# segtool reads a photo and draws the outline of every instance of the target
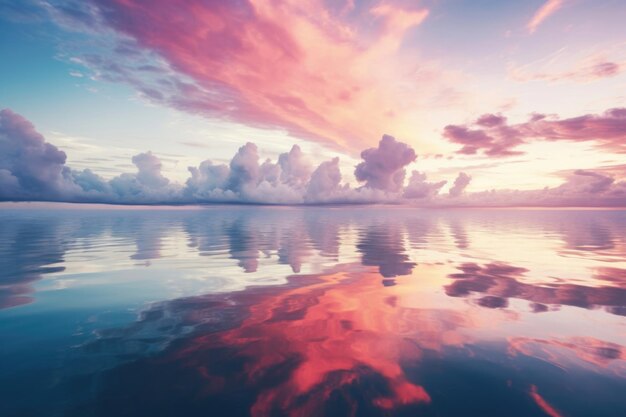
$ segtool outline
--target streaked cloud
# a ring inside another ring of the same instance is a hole
[[[562,7],[566,0],[547,0],[535,13],[527,24],[527,29],[531,34],[535,32],[542,23],[549,17]]]
[[[495,157],[502,157],[523,154],[518,148],[522,145],[531,141],[543,140],[548,141],[562,141],[591,142],[602,148],[618,153],[626,153],[626,108],[615,108],[608,110],[601,114],[588,114],[576,117],[561,119],[553,115],[534,114],[527,122],[509,125],[505,116],[498,114],[486,114],[476,119],[473,123],[462,125],[449,125],[444,128],[443,136],[453,143],[463,145],[457,152],[461,154],[472,155],[481,152],[488,156]]]
[[[191,112],[230,119],[247,125],[284,128],[298,136],[319,141],[330,147],[353,151],[372,144],[369,132],[383,132],[390,121],[404,114],[407,105],[416,108],[418,102],[408,96],[400,103],[402,81],[417,76],[410,71],[420,60],[399,55],[399,49],[406,34],[427,19],[428,10],[407,5],[400,6],[382,2],[356,11],[358,18],[348,19],[330,12],[325,3],[317,0],[285,1],[277,8],[263,1],[225,2],[145,2],[134,0],[130,2],[95,1],[97,18],[107,29],[112,28],[124,38],[131,38],[117,55],[137,56],[151,51],[167,65],[153,66],[151,75],[136,65],[128,65],[124,59],[112,61],[93,54],[81,58],[84,63],[98,72],[100,77],[132,84],[148,99]],[[426,94],[438,95],[437,86],[441,76],[430,72]],[[381,61],[388,63],[383,71],[380,66]]]

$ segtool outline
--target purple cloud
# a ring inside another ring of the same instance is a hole
[[[432,183],[426,181],[427,177],[426,174],[414,170],[408,184],[404,190],[404,197],[410,199],[424,199],[431,198],[437,195],[442,187],[448,182],[444,180]]]
[[[315,201],[335,192],[340,189],[341,175],[339,167],[339,158],[333,158],[332,160],[321,163],[320,165],[313,173],[307,189],[307,198],[311,201]]]
[[[140,154],[133,156],[132,161],[138,168],[137,179],[140,183],[148,187],[155,188],[167,186],[170,181],[161,174],[162,165],[159,159],[149,151],[149,152]]]
[[[65,165],[66,154],[46,141],[29,121],[9,110],[3,110],[0,114],[0,201],[23,201],[27,200],[132,204],[254,203],[261,204],[320,204],[405,203],[426,206],[626,206],[626,181],[615,181],[612,171],[577,170],[570,173],[562,184],[556,187],[525,191],[513,190],[497,190],[485,192],[466,193],[465,189],[472,179],[469,175],[460,172],[449,191],[450,199],[438,194],[447,181],[428,182],[426,174],[415,171],[404,187],[405,166],[417,158],[413,149],[389,136],[383,137],[378,147],[366,150],[362,154],[364,160],[356,166],[356,178],[366,183],[357,189],[343,183],[338,158],[323,162],[315,170],[297,145],[279,156],[276,162],[269,159],[262,162],[256,144],[248,143],[241,147],[228,164],[215,164],[209,160],[189,169],[190,176],[184,184],[169,181],[162,173],[162,164],[158,157],[150,152],[135,155],[132,160],[137,172],[121,174],[107,181],[89,169],[75,170]],[[502,127],[505,122],[500,116],[487,115],[480,122],[483,126]],[[619,110],[611,113],[614,117],[623,117]]]
[[[291,186],[300,187],[304,186],[307,182],[311,175],[312,170],[311,165],[302,152],[298,145],[293,145],[290,151],[279,156],[278,163],[281,173],[281,181]]]
[[[0,112],[0,197],[8,197],[5,193],[12,191],[24,197],[52,197],[61,192],[64,187],[64,169],[66,158],[66,154],[53,145],[46,142],[44,137],[36,131],[32,123],[7,108]]]
[[[358,181],[365,182],[365,187],[391,192],[397,192],[401,190],[404,184],[405,172],[405,166],[416,160],[417,156],[414,150],[406,144],[399,142],[393,137],[388,135],[384,135],[377,148],[372,148],[362,151],[361,156],[364,161],[357,165],[355,171],[355,176]]]
[[[613,108],[599,115],[588,114],[582,116],[565,119],[552,118],[541,114],[535,114],[526,122],[510,126],[502,115],[485,114],[472,123],[465,125],[449,125],[444,128],[443,136],[451,142],[463,145],[456,153],[465,154],[473,154],[482,153],[489,156],[502,157],[524,153],[516,148],[521,145],[536,140],[559,141],[564,140],[582,142],[590,141],[595,143],[600,147],[616,153],[626,153],[626,108]]]
[[[458,175],[454,182],[453,186],[450,188],[449,193],[451,197],[459,197],[464,191],[471,181],[471,177],[465,173],[461,171]]]

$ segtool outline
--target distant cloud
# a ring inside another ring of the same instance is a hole
[[[547,0],[535,13],[527,24],[527,28],[530,34],[534,33],[541,24],[550,16],[563,6],[565,0]]]
[[[530,206],[545,207],[598,207],[602,206],[609,207],[626,207],[626,181],[616,181],[613,177],[589,170],[576,170],[569,174],[564,183],[556,187],[533,190],[510,190],[504,189],[470,193],[456,200],[454,204],[458,206],[504,207],[526,207]]]
[[[459,197],[464,191],[471,181],[471,177],[462,171],[457,177],[454,182],[453,186],[450,188],[449,193],[451,197]]]
[[[415,151],[407,145],[396,141],[392,136],[384,135],[377,148],[372,148],[362,151],[361,156],[364,161],[357,165],[355,172],[356,179],[367,184],[365,186],[375,189],[392,192],[397,192],[401,190],[403,186],[406,173],[404,167],[414,161],[417,157]]]
[[[66,186],[66,180],[64,173],[66,154],[53,145],[46,142],[44,137],[36,131],[33,125],[28,120],[8,109],[0,111],[0,197],[8,198],[6,194],[12,191],[24,197],[37,196],[52,198],[56,195],[61,194]]]
[[[162,165],[159,159],[150,152],[134,155],[131,161],[137,166],[138,170],[137,178],[139,182],[146,186],[153,188],[158,188],[167,186],[170,181],[161,174]]]
[[[626,70],[626,62],[603,59],[596,59],[588,63],[588,61],[573,65],[568,70],[551,70],[547,69],[533,70],[531,66],[513,67],[509,69],[509,75],[511,79],[518,82],[539,81],[545,81],[553,83],[560,82],[569,81],[585,83],[616,76],[620,74]]]
[[[55,146],[47,142],[29,121],[8,109],[0,111],[0,199],[5,200],[93,201],[97,202],[132,203],[170,201],[174,193],[173,188],[168,186],[169,181],[161,175],[161,164],[158,158],[150,153],[136,155],[133,160],[139,171],[135,174],[123,174],[107,182],[90,170],[76,171],[65,165],[67,155]]]
[[[108,202],[112,202],[127,203],[141,203],[174,202],[180,199],[180,187],[174,184],[170,184],[168,179],[162,176],[161,171],[161,163],[158,157],[149,152],[133,156],[132,161],[137,169],[137,173],[132,174],[126,173],[120,175],[112,179],[103,186],[104,192],[99,196],[95,196],[95,198],[101,198]],[[78,199],[85,198],[79,194]]]
[[[293,145],[292,149],[287,153],[281,154],[278,160],[278,164],[280,167],[280,178],[282,182],[295,187],[301,187],[306,184],[310,177],[312,169],[310,162],[308,161],[298,145]]]
[[[519,145],[523,143],[521,133],[517,130],[508,126],[504,117],[497,115],[487,114],[478,118],[474,123],[475,126],[467,125],[449,125],[444,128],[443,136],[452,142],[463,145],[463,147],[457,152],[461,154],[472,155],[482,151],[485,155],[499,157],[517,155],[522,153],[514,149]]]
[[[427,178],[426,174],[418,171],[413,171],[408,183],[404,190],[404,197],[408,199],[420,199],[431,198],[437,195],[442,187],[448,182],[444,180],[437,182],[426,182]]]
[[[464,125],[449,125],[444,128],[443,136],[452,142],[463,146],[457,152],[461,154],[476,154],[480,152],[492,157],[504,157],[523,153],[516,147],[534,140],[594,142],[598,146],[617,153],[626,153],[626,108],[615,108],[598,115],[591,114],[565,119],[561,119],[540,114],[535,114],[526,122],[518,124],[509,125],[506,118],[500,115],[487,114],[480,117],[472,123]]]
[[[344,182],[337,156],[313,168],[298,146],[278,156],[277,161],[262,160],[257,145],[249,142],[241,147],[228,164],[217,164],[207,159],[195,167],[189,167],[190,176],[184,184],[172,182],[162,174],[162,161],[152,152],[139,153],[131,159],[137,171],[130,173],[123,173],[109,180],[104,179],[89,169],[75,170],[66,165],[66,154],[46,140],[27,119],[7,109],[0,111],[0,201],[52,201],[130,204],[256,203],[261,204],[327,204],[402,203],[426,206],[626,206],[626,181],[616,181],[612,171],[575,170],[569,173],[564,183],[556,187],[529,191],[505,190],[471,193],[464,192],[472,178],[464,172],[458,174],[447,195],[439,195],[447,180],[429,182],[425,173],[414,171],[405,185],[406,167],[418,158],[414,149],[390,136],[384,136],[376,148],[370,148],[362,152],[363,161],[355,167],[355,178],[364,184],[356,189]],[[594,116],[545,122],[543,116],[535,116],[523,132],[542,129],[560,139],[563,131],[577,132],[583,126],[586,132],[593,130],[616,142],[626,110],[615,109],[605,113],[601,122]],[[501,133],[518,127],[507,127],[505,117],[489,114],[476,120],[477,131],[485,128],[492,137],[494,129]],[[474,143],[477,151],[483,148]]]
[[[322,162],[313,173],[307,187],[305,198],[307,202],[320,202],[329,201],[347,188],[341,186],[341,173],[339,167],[339,158],[336,157],[329,161]]]

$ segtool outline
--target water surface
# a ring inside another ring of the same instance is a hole
[[[5,206],[0,209],[0,415],[5,416],[449,416],[626,416],[626,211],[542,210],[422,210],[396,207],[300,208],[221,207],[191,208],[21,207]]]

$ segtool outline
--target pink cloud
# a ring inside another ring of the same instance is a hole
[[[477,127],[473,130],[471,126],[457,125],[449,125],[445,127],[443,133],[444,137],[453,142],[464,146],[457,152],[461,154],[472,155],[481,151],[490,156],[499,157],[517,155],[522,153],[513,149],[523,143],[521,132],[517,129],[506,124],[506,118],[499,115],[485,114],[477,119],[474,123]]]
[[[465,154],[476,154],[480,152],[488,156],[501,157],[522,154],[518,146],[535,140],[593,142],[598,146],[612,152],[626,153],[626,108],[615,108],[598,115],[591,114],[565,119],[552,118],[539,114],[534,114],[528,122],[512,125],[507,124],[506,119],[500,115],[487,114],[480,117],[475,121],[467,125],[449,125],[444,128],[443,136],[451,142],[463,145],[456,153]]]
[[[527,135],[536,138],[543,138],[551,140],[596,141],[600,146],[614,152],[622,153],[626,153],[626,108],[614,108],[607,111],[600,115],[589,114],[568,119],[554,120],[543,118],[538,119],[525,125],[528,130]]]
[[[180,90],[174,98],[152,88],[143,88],[144,93],[153,100],[164,101],[186,110],[228,118],[251,125],[285,128],[301,136],[318,140],[333,147],[353,151],[371,144],[371,132],[383,132],[392,118],[406,108],[406,102],[397,101],[404,93],[397,81],[411,71],[398,64],[397,52],[407,31],[421,23],[429,13],[425,9],[402,8],[385,3],[376,4],[368,9],[360,8],[351,12],[359,14],[358,18],[344,19],[341,13],[330,13],[324,0],[285,0],[278,4],[255,0],[237,2],[199,1],[168,1],[113,0],[99,2],[104,20],[118,31],[135,39],[141,48],[154,51],[164,58],[175,71],[194,82],[168,81],[169,88]],[[143,83],[131,74],[116,75],[134,84]],[[381,61],[390,65],[384,71],[380,71]]]
[[[530,34],[534,33],[541,24],[550,16],[560,9],[564,3],[564,0],[547,0],[535,13],[527,24],[527,28]]]
[[[504,189],[467,193],[460,198],[454,199],[454,206],[489,207],[626,207],[626,181],[618,181],[614,178],[594,171],[582,170],[576,170],[569,174],[562,184],[555,187],[530,190],[516,190]],[[434,205],[445,206],[446,202],[442,200],[435,200],[430,203]]]
[[[471,176],[470,176],[463,172],[458,174],[458,175],[449,191],[449,195],[452,197],[458,197],[462,195],[465,189],[471,181]]]
[[[582,83],[586,83],[616,76],[626,70],[626,62],[617,62],[605,59],[601,59],[576,65],[571,69],[560,71],[530,71],[527,67],[511,68],[510,75],[513,80],[521,82],[534,81],[561,82],[566,81],[572,81]]]

